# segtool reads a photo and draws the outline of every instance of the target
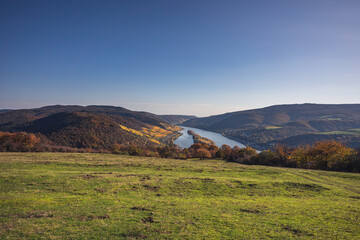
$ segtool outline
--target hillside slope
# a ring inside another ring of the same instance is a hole
[[[22,131],[42,134],[55,143],[63,146],[100,149],[103,148],[108,148],[115,143],[130,145],[131,144],[169,144],[177,134],[178,128],[166,122],[154,114],[143,112],[135,112],[121,107],[103,106],[89,106],[85,107],[79,106],[65,106],[57,105],[34,109],[16,110],[4,113],[0,115],[0,131],[4,131],[17,132]]]
[[[10,109],[0,109],[0,114],[3,113],[8,112],[13,110]]]
[[[198,117],[191,115],[158,115],[160,118],[166,121],[171,124],[176,125],[180,124],[188,120],[193,119]]]
[[[296,104],[292,105],[279,105],[258,109],[234,112],[203,118],[191,119],[181,124],[185,126],[220,132],[229,137],[239,140],[246,144],[259,148],[266,148],[286,138],[294,136],[300,136],[304,134],[312,134],[330,131],[334,131],[360,128],[360,104],[343,104],[339,105],[331,104]]]
[[[0,211],[0,232],[3,239],[193,239],[359,239],[360,235],[359,221],[360,215],[360,174],[258,166],[249,166],[217,160],[185,160],[135,157],[111,154],[25,153],[0,153]]]

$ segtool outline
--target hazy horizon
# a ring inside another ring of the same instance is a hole
[[[147,112],[159,115],[193,115],[197,117],[206,117],[215,115],[219,115],[232,112],[243,111],[249,110],[260,109],[273,106],[282,105],[291,105],[312,104],[323,104],[321,103],[290,103],[286,104],[279,104],[264,106],[251,108],[243,109],[239,109],[232,111],[224,112],[220,112],[208,115],[204,115],[186,114],[182,114],[174,112],[175,113],[164,113],[151,111],[155,109],[152,106],[151,110],[138,109],[134,109],[127,107],[124,105],[119,105],[99,104],[89,104],[85,105],[79,104],[55,104],[36,106],[32,107],[16,108],[0,108],[0,110],[20,110],[27,109],[40,108],[44,107],[60,105],[67,106],[80,106],[84,107],[89,106],[104,106],[121,107],[125,108],[129,110],[143,112]],[[336,103],[338,104],[331,103],[327,103],[325,104],[334,105],[345,105],[350,104],[348,105],[355,104],[360,104],[360,103]]]
[[[264,1],[214,1],[210,0],[178,1],[100,1],[96,0],[80,1],[15,1],[5,0],[0,2],[0,51],[0,109],[17,109],[59,104],[66,105],[107,105],[120,106],[137,111],[144,111],[160,114],[177,114],[205,116],[282,104],[308,103],[331,104],[360,103],[360,1],[350,0],[288,1],[284,0]]]

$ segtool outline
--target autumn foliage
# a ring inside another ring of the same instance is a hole
[[[210,152],[207,150],[203,148],[199,148],[201,149],[197,149],[195,153],[195,157],[202,159],[209,158],[211,158],[212,157]]]
[[[126,145],[115,143],[108,149],[100,150],[103,152],[118,154],[123,154],[137,156],[183,159],[194,158],[205,159],[214,158],[243,164],[277,166],[337,171],[360,172],[360,149],[356,150],[348,147],[339,142],[333,141],[321,141],[311,145],[306,145],[295,147],[291,147],[283,145],[276,145],[271,149],[259,152],[250,147],[240,148],[236,146],[232,148],[228,145],[224,145],[220,147],[201,143],[195,143],[189,148],[182,149],[174,145],[164,145],[160,146],[144,145]],[[99,150],[72,148],[61,146],[56,146],[42,135],[37,135],[29,133],[21,132],[16,133],[0,132],[0,151],[5,152],[55,152],[99,152]]]
[[[78,148],[73,148],[65,146],[59,146],[50,141],[44,136],[40,134],[35,134],[23,132],[10,133],[8,132],[0,132],[0,152],[82,152],[80,153],[87,152],[108,152],[106,151],[101,151],[92,149]]]
[[[15,151],[22,152],[27,152],[36,150],[40,142],[40,138],[34,135],[35,134],[23,133],[25,132],[14,133],[0,132],[0,151],[5,152],[11,151],[11,152]]]
[[[299,147],[293,150],[290,154],[289,158],[295,161],[295,166],[302,168],[306,168],[326,170],[333,170],[337,171],[346,170],[351,171],[356,166],[353,166],[354,158],[356,158],[356,153],[353,149],[349,148],[338,142],[332,140],[330,141],[324,141],[318,142],[312,146],[305,146]]]

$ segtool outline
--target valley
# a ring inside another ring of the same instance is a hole
[[[337,105],[323,104],[293,104],[291,105],[279,105],[263,108],[229,113],[201,118],[191,119],[181,124],[184,126],[193,127],[220,133],[232,139],[235,139],[245,144],[260,150],[265,150],[279,143],[294,146],[305,144],[312,144],[317,141],[334,139],[342,142],[353,148],[360,147],[360,134],[355,129],[360,128],[360,104],[342,104]]]
[[[179,132],[183,134],[177,138],[173,143],[183,148],[187,148],[191,146],[194,143],[193,136],[189,134],[188,133],[189,130],[194,132],[194,133],[199,135],[212,141],[213,141],[216,146],[220,147],[224,144],[225,144],[231,147],[237,146],[240,147],[245,147],[244,145],[239,142],[235,141],[231,139],[227,138],[220,134],[215,132],[207,131],[200,129],[182,126],[179,126],[183,129]]]
[[[181,147],[188,146],[191,140],[183,140],[188,136],[178,137],[185,132],[181,128],[191,130],[200,137],[210,139],[202,142],[210,145],[212,140],[218,146],[226,144],[232,147],[236,145],[241,146],[247,145],[259,150],[265,150],[273,147],[277,144],[284,144],[290,146],[297,146],[307,144],[313,144],[318,141],[327,140],[335,140],[343,143],[352,148],[360,147],[360,104],[340,104],[336,105],[322,104],[294,104],[292,105],[278,105],[259,109],[247,110],[200,118],[189,115],[157,115],[152,113],[132,111],[121,107],[107,106],[93,106],[58,105],[32,109],[14,110],[7,110],[0,113],[0,131],[7,132],[25,132],[38,134],[49,140],[52,144],[74,148],[109,149],[113,144],[157,146],[171,145],[179,138],[176,144]],[[183,146],[180,141],[186,141]]]

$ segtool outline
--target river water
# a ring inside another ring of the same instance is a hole
[[[189,129],[193,131],[197,134],[201,136],[209,139],[213,141],[214,141],[215,145],[219,147],[220,147],[224,144],[228,145],[231,147],[237,146],[241,148],[246,147],[242,144],[234,140],[227,138],[222,135],[218,133],[207,131],[200,129],[188,127],[180,126],[180,127],[184,129],[179,132],[183,134],[177,138],[174,142],[174,144],[175,144],[182,148],[189,148],[193,143],[194,145],[193,137],[187,133]]]

